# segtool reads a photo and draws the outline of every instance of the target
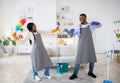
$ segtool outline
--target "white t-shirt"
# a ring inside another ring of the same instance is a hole
[[[89,25],[88,24],[82,25],[81,23],[81,28],[85,28]]]

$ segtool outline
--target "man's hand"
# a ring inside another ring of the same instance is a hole
[[[94,25],[100,25],[100,23],[95,21],[93,21],[89,24]]]

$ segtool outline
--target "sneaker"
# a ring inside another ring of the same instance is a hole
[[[41,81],[42,80],[39,76],[35,76],[34,80],[35,79],[37,81]]]
[[[96,75],[94,73],[88,72],[88,75],[92,77],[92,78],[96,78]]]
[[[72,80],[78,77],[76,76],[78,75],[74,74],[68,78],[71,80]]]
[[[44,75],[45,78],[50,79],[53,77]]]

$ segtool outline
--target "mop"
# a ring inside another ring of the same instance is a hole
[[[108,51],[107,54],[107,63],[108,61],[107,66],[107,80],[103,80],[103,83],[112,83],[111,79],[110,81],[109,78],[109,73],[110,61],[110,51]]]

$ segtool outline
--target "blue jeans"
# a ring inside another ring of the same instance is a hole
[[[44,75],[49,76],[49,67],[46,67],[44,73]],[[38,72],[36,72],[33,65],[32,66],[33,73],[34,79],[37,74],[38,77]]]
[[[76,75],[77,75],[79,70],[80,64],[75,64],[74,71],[73,73]],[[89,72],[93,73],[94,65],[94,63],[89,63]]]

